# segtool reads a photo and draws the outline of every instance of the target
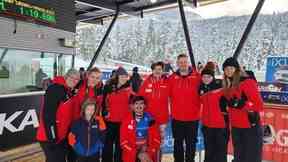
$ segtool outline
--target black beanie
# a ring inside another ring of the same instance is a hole
[[[123,67],[119,67],[116,71],[116,75],[119,75],[117,76],[122,75],[128,75],[128,73]]]
[[[224,70],[227,66],[231,66],[237,68],[235,69],[240,69],[240,66],[237,60],[238,59],[236,59],[232,57],[228,58],[224,61],[222,68]]]
[[[138,67],[135,67],[131,70],[135,73],[138,73]]]

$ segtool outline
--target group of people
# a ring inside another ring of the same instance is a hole
[[[195,162],[195,155],[199,122],[203,123],[203,129],[205,149],[205,162],[227,162],[227,146],[231,133],[234,153],[234,162],[261,162],[262,156],[262,121],[263,103],[257,87],[257,82],[253,76],[243,70],[235,58],[227,58],[223,64],[224,78],[218,81],[215,77],[215,66],[214,62],[208,62],[201,71],[190,67],[187,54],[180,54],[177,58],[178,70],[167,76],[163,71],[165,66],[163,62],[156,62],[151,65],[152,74],[147,77],[135,91],[129,81],[129,74],[124,68],[120,67],[115,71],[115,75],[104,85],[101,80],[101,71],[97,68],[91,68],[82,78],[77,70],[69,70],[64,77],[55,77],[52,84],[47,88],[43,101],[43,105],[40,116],[40,124],[37,134],[37,138],[46,156],[46,162],[138,162],[161,162],[161,145],[164,139],[166,126],[170,119],[172,123],[172,131],[174,142],[174,150],[173,154],[175,162]]]

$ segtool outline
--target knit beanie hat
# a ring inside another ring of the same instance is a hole
[[[224,61],[222,68],[224,70],[226,67],[231,66],[237,68],[235,69],[240,69],[240,66],[237,60],[238,59],[236,59],[232,57],[228,58]]]
[[[215,73],[215,64],[212,62],[207,62],[207,63],[204,68],[201,72],[201,75],[206,75],[204,74],[209,75],[210,75],[214,77]]]
[[[128,75],[128,73],[123,67],[119,67],[116,71],[116,74],[117,76],[122,75]]]

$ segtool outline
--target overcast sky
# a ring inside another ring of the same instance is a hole
[[[185,8],[186,11],[190,11],[194,12],[198,14],[202,17],[205,18],[213,18],[225,16],[236,16],[247,15],[251,15],[258,1],[259,0],[228,0],[228,1],[212,5],[205,6],[194,9],[190,8]],[[266,0],[264,5],[261,11],[261,14],[271,14],[274,12],[283,12],[288,11],[288,0]]]

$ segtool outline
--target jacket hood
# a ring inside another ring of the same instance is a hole
[[[67,86],[65,78],[62,76],[58,76],[54,77],[52,82],[55,84],[59,84],[65,86],[63,87],[68,88],[68,86]]]

